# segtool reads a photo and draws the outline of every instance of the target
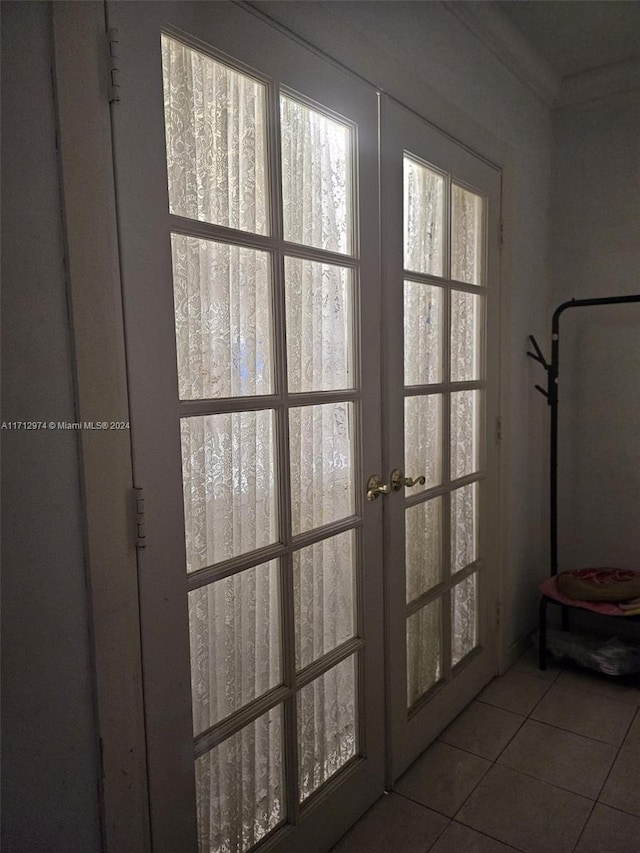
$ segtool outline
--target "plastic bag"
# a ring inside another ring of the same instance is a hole
[[[547,650],[557,658],[568,658],[581,665],[609,675],[617,676],[640,672],[640,645],[636,644],[625,643],[617,637],[606,640],[549,628],[547,632]]]

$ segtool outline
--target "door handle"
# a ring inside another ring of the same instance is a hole
[[[391,484],[384,484],[378,475],[372,475],[367,482],[367,489],[366,496],[368,501],[375,501],[381,494],[384,495],[391,493],[392,488]]]
[[[412,487],[416,485],[424,485],[426,481],[425,476],[421,475],[417,478],[405,477],[401,469],[396,468],[391,472],[391,487],[394,491],[398,491],[404,487]]]

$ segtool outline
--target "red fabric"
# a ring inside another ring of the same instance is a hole
[[[548,597],[556,600],[560,603],[606,615],[617,616],[624,616],[625,611],[616,604],[605,602],[580,601],[569,598],[559,591],[557,587],[557,576],[551,576],[539,585],[540,592]],[[598,572],[603,570],[580,570],[588,572]],[[622,574],[627,574],[626,571],[620,570]],[[620,578],[625,581],[628,578]]]
[[[634,580],[637,576],[637,572],[631,570],[617,569],[588,568],[570,571],[570,574],[579,579],[592,582],[597,585],[608,585],[616,583],[624,583]]]

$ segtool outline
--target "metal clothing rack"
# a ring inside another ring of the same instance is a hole
[[[559,305],[554,312],[552,320],[551,351],[551,363],[546,360],[534,336],[528,336],[534,351],[528,351],[527,355],[542,365],[547,375],[547,389],[536,383],[535,388],[545,397],[551,410],[550,425],[550,467],[549,476],[550,514],[550,560],[551,576],[558,574],[558,404],[559,400],[558,389],[560,346],[560,318],[567,309],[596,306],[632,303],[640,302],[640,294],[624,296],[590,299],[570,300]],[[540,669],[546,669],[546,646],[547,604],[560,603],[542,594],[540,605],[540,636],[539,659]],[[569,613],[569,605],[562,605],[562,629],[568,629]],[[627,620],[638,621],[638,617],[623,617]]]

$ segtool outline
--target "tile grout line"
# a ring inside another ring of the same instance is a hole
[[[605,745],[612,746],[616,749],[616,753],[603,782],[600,787],[598,793],[594,799],[587,797],[583,794],[577,794],[578,796],[582,796],[586,799],[592,800],[594,804],[584,825],[579,837],[580,838],[597,802],[599,802],[599,797],[614,766],[617,761],[619,755],[622,748],[622,743],[618,746],[614,744],[610,744],[590,737],[590,736],[578,733],[533,717],[532,716],[540,704],[547,695],[552,685],[559,685],[562,674],[573,671],[562,667],[559,670],[554,681],[549,683],[549,688],[544,694],[528,715],[526,720],[543,725],[572,734],[578,737],[583,737],[593,743],[605,743]],[[553,783],[549,782],[548,783],[561,790],[576,794],[576,792]],[[623,744],[627,736],[635,718],[634,715],[622,741]],[[541,780],[522,771],[515,771],[515,768],[508,768],[517,772],[521,772],[530,778],[537,779],[546,783],[546,780]],[[598,695],[587,691],[581,691],[588,695]],[[503,755],[504,749],[496,761]],[[509,767],[505,763],[503,766]]]
[[[490,835],[487,833],[477,829],[471,825],[462,821],[462,820],[453,819],[452,821],[471,830],[476,833],[480,834],[505,846],[514,850],[518,851],[518,853],[528,853],[525,849],[514,845],[512,842],[507,842],[495,836]]]
[[[491,762],[476,784],[455,813],[451,821],[468,827],[475,832],[480,831],[458,819],[461,811],[476,791],[493,767],[499,766],[543,784],[581,798],[590,802],[591,806],[572,849],[572,853],[576,851],[584,834],[597,805],[608,806],[599,799],[610,775],[617,762],[627,737],[636,719],[640,719],[640,707],[636,707],[636,711],[632,716],[620,744],[613,744],[536,718],[532,716],[549,693],[552,687],[559,684],[566,689],[574,689],[586,696],[594,696],[614,701],[623,706],[633,707],[632,703],[612,697],[606,694],[582,689],[571,684],[567,685],[560,680],[563,673],[572,671],[561,667],[552,680],[538,678],[546,682],[547,686],[543,693],[528,714],[522,715],[510,709],[497,705],[478,696],[476,700],[486,705],[524,717],[522,721],[502,749],[494,759],[485,759]],[[597,795],[593,798],[532,775],[521,770],[517,770],[506,764],[498,764],[500,759],[529,719],[533,722],[559,730],[594,743],[610,746],[615,749],[615,754],[604,780],[600,786]],[[487,758],[456,746],[455,748],[473,756]],[[502,839],[480,833],[501,843],[505,843]],[[631,814],[617,807],[618,812],[625,815]],[[523,676],[529,674],[522,671]]]
[[[611,743],[610,741],[601,740],[579,732],[575,732],[574,730],[568,729],[562,726],[547,722],[547,721],[535,718],[531,718],[532,722],[542,723],[565,732],[579,736],[589,740],[593,742],[611,746],[618,750],[621,748],[622,744]]]
[[[525,777],[541,783],[541,784],[548,785],[559,790],[576,796],[594,803],[598,802],[597,798],[592,797],[587,795],[565,787],[558,784],[531,774],[521,769],[512,767],[506,764],[501,764],[496,766],[498,766]]]
[[[548,688],[527,716],[525,722],[529,720],[542,725],[546,725],[579,737],[583,737],[593,743],[604,743],[615,748],[616,752],[608,771],[595,799],[581,795],[584,799],[591,800],[592,804],[589,812],[572,849],[572,853],[577,850],[597,805],[612,808],[624,815],[632,815],[623,809],[614,807],[602,802],[600,798],[608,780],[620,756],[626,740],[636,719],[640,720],[640,706],[636,706],[636,711],[633,715],[620,744],[610,744],[580,733],[575,732],[533,717],[533,714],[554,685],[576,690],[584,695],[601,697],[607,699],[611,699],[619,704],[633,707],[632,703],[612,697],[607,694],[591,690],[585,690],[578,686],[567,684],[561,680],[562,674],[575,671],[561,667],[553,680],[549,682]],[[537,780],[570,793],[575,793],[545,780]],[[515,772],[520,772],[529,778],[538,779],[513,768],[508,768]],[[504,752],[503,750],[494,763],[495,765]],[[505,763],[503,766],[508,767]]]
[[[445,741],[438,737],[437,741],[455,749],[457,749],[465,753],[473,756],[477,758],[481,758],[495,764],[498,759],[506,747],[516,735],[527,719],[527,718],[521,715],[516,715],[522,717],[522,721],[518,726],[518,727],[510,737],[508,741],[495,758],[490,758],[485,755],[481,755],[463,747]],[[506,710],[504,709],[498,708],[498,710]],[[489,706],[493,708],[498,706]]]
[[[527,722],[528,718],[525,718],[524,720],[518,728],[509,739],[508,741],[500,751],[496,757],[493,761],[493,764],[496,765],[498,761],[503,754],[507,748],[515,738],[522,728]]]
[[[481,694],[474,700],[485,704],[512,713],[524,716],[528,719],[531,713],[535,710],[545,697],[552,686],[552,683],[547,683],[547,688],[538,701],[537,699],[532,709],[526,715],[522,712],[516,711],[510,708],[505,708],[504,706],[497,704],[495,700],[493,701],[481,698]]]
[[[504,840],[459,819],[459,815],[484,781],[493,767],[499,767],[549,787],[589,801],[591,806],[575,842],[571,848],[571,853],[576,853],[585,834],[587,827],[593,816],[597,805],[610,809],[626,817],[639,818],[623,808],[602,802],[600,798],[619,759],[634,723],[640,720],[640,707],[611,696],[560,681],[563,673],[574,672],[560,667],[553,679],[537,678],[548,685],[531,710],[525,715],[477,696],[463,711],[476,702],[512,715],[518,720],[518,725],[494,758],[489,758],[471,750],[438,738],[433,743],[439,742],[466,755],[488,763],[468,794],[452,816],[444,813],[400,791],[392,791],[399,797],[445,819],[444,825],[425,852],[434,850],[452,824],[458,824],[485,838],[522,853],[526,853],[526,849]],[[529,720],[540,725],[581,738],[591,743],[611,747],[615,750],[613,760],[595,797],[580,793],[506,764],[498,762]],[[633,708],[634,712],[627,726],[620,744],[615,744],[533,717],[553,686],[558,684],[565,689],[574,689],[583,695],[604,699],[610,699],[620,705]],[[525,671],[515,670],[516,663],[508,671],[517,671],[532,678],[536,677]],[[428,747],[416,760],[428,751]]]
[[[619,751],[622,747],[622,744],[618,745],[617,744],[595,738],[589,735],[569,729],[565,728],[562,726],[538,718],[528,717],[526,721],[528,721],[564,732],[589,741],[592,743],[609,746]]]
[[[630,817],[640,821],[640,815],[630,813],[619,807],[613,806],[603,802],[599,801],[595,804],[604,808],[613,810],[614,811],[625,817]]]
[[[628,702],[622,699],[612,696],[608,693],[592,690],[585,689],[579,685],[562,683],[559,685],[567,689],[574,689],[587,695],[597,696],[617,702],[621,704],[637,708],[640,708],[640,705],[636,702]],[[559,675],[566,673],[579,675],[580,673],[572,669],[568,670],[563,670]],[[560,678],[556,678],[555,684],[560,683]],[[630,690],[635,688],[627,688]]]
[[[634,722],[636,715],[634,715],[622,741],[616,752],[614,759],[604,779],[597,796],[596,801],[600,803],[600,797],[602,794],[609,778],[619,758],[623,748],[624,743]]]
[[[563,726],[557,725],[533,716],[539,705],[546,697],[549,691],[547,691],[540,701],[527,717],[535,723],[542,723],[565,732],[587,738],[595,743],[604,743],[609,746],[613,746],[620,750],[624,742],[635,719],[636,715],[633,715],[622,740],[620,744],[612,743],[609,741],[601,740],[590,735],[586,735],[581,732],[576,732],[571,729],[567,729]],[[579,693],[583,693],[586,696],[597,696],[604,699],[609,699],[609,696],[604,696],[600,693],[594,693],[563,685],[565,690],[577,689]],[[628,708],[633,707],[630,702],[624,702],[614,699],[613,701]],[[562,670],[562,672],[571,672],[571,670]],[[559,680],[554,683],[557,685]]]
[[[533,719],[532,715],[536,709],[546,696],[553,685],[557,684],[559,677],[565,670],[561,669],[556,676],[553,681],[547,682],[547,688],[528,714],[524,716],[523,720],[506,744],[482,776],[456,812],[452,820],[463,825],[468,826],[458,819],[458,816],[468,801],[492,768],[498,766],[498,762],[508,747],[523,727],[527,721],[538,722],[545,725],[565,731],[565,730],[547,723]],[[547,784],[555,788],[580,797],[591,802],[591,807],[580,831],[575,844],[572,848],[572,853],[575,851],[584,832],[588,822],[598,802],[597,798],[593,799],[561,787],[552,783],[515,769],[504,764],[499,766],[504,767],[512,772],[519,773],[527,778],[530,778],[543,784]],[[616,761],[621,748],[617,746],[617,751],[609,771],[610,772]],[[506,843],[501,839],[493,839],[501,843]],[[476,828],[470,826],[469,828],[476,832]],[[501,710],[510,710],[493,706],[491,707],[497,707]],[[595,742],[601,742],[594,739],[589,739]],[[484,704],[490,705],[492,703],[486,702]],[[572,735],[577,733],[570,732]],[[628,733],[628,729],[625,737],[625,739]],[[486,836],[492,838],[494,836]],[[513,846],[509,843],[508,846]],[[517,712],[510,712],[515,714]]]
[[[579,833],[575,843],[572,849],[572,853],[575,853],[580,843],[580,842],[597,804],[597,801],[594,801],[585,821]]]
[[[429,846],[427,853],[432,850],[442,837],[446,831],[453,821],[449,818],[449,822],[444,826],[442,830],[437,836],[434,841],[432,845]]]
[[[507,747],[516,736],[528,719],[525,715],[517,728],[513,733],[503,748],[494,759],[485,759],[491,761],[490,766],[485,771],[472,790],[464,800],[456,812],[453,819],[455,820],[459,814],[491,769],[496,766],[498,758],[499,758]]]
[[[640,820],[640,815],[631,812],[626,810],[619,806],[614,806],[601,800],[599,800],[595,803],[604,807],[613,809],[627,817],[634,818],[637,820]]]
[[[613,806],[601,800],[600,798],[624,748],[624,744],[636,719],[640,722],[640,708],[639,708],[630,723],[622,743],[618,749],[616,756],[609,770],[598,795],[597,803],[609,808],[612,808],[625,815],[638,818],[639,816],[617,806]]]

